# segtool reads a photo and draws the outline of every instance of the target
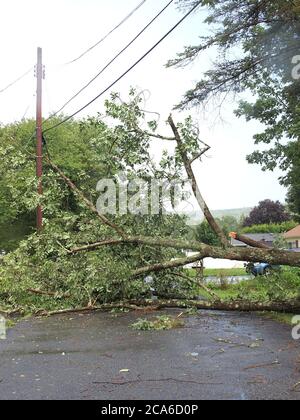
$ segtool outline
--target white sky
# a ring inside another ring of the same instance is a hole
[[[44,85],[44,117],[56,110],[102,68],[168,1],[164,0],[150,0],[116,32],[102,44],[75,64],[63,65],[77,56],[100,39],[141,1],[138,0],[2,0],[0,33],[1,49],[0,90],[36,63],[36,46],[43,47],[43,60],[46,67],[46,79]],[[201,138],[212,146],[209,160],[195,166],[200,186],[211,209],[219,209],[254,206],[261,200],[268,198],[283,201],[286,193],[277,180],[279,173],[265,173],[257,166],[249,165],[244,157],[254,149],[252,135],[262,128],[256,123],[248,123],[235,117],[232,112],[236,107],[236,102],[227,104],[222,113],[225,123],[217,119],[218,109],[205,115],[195,110],[191,111],[201,129]],[[206,29],[202,22],[204,16],[198,13],[192,16],[134,70],[115,86],[113,90],[121,92],[125,99],[130,86],[149,90],[151,96],[147,94],[146,109],[161,113],[161,121],[165,121],[173,106],[179,102],[184,92],[200,79],[204,70],[208,69],[214,53],[207,53],[191,66],[181,70],[164,68],[164,64],[186,45],[197,43],[197,37],[205,33]],[[130,66],[179,20],[182,15],[173,4],[148,31],[104,74],[64,110],[67,114],[73,112],[94,97]],[[35,113],[35,79],[31,74],[0,96],[0,122],[6,123],[21,119],[27,110],[26,117],[33,117]],[[103,110],[104,96],[79,116],[92,115]],[[186,113],[175,113],[174,118],[178,121],[184,118]]]

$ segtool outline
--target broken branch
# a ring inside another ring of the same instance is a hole
[[[210,150],[210,146],[207,146],[206,148],[201,151],[201,152],[196,155],[190,160],[190,161],[191,166],[194,162],[195,161],[201,158],[204,154]]]
[[[30,293],[40,295],[55,297],[70,298],[71,296],[71,295],[66,293],[64,294],[60,294],[56,292],[45,291],[33,289],[27,289],[27,292]]]
[[[103,215],[99,213],[93,203],[85,197],[85,196],[76,186],[64,173],[60,168],[51,161],[49,157],[47,159],[49,164],[55,172],[57,172],[64,181],[66,182],[70,189],[74,191],[77,195],[94,214],[96,214],[99,219],[106,225],[110,227],[123,237],[127,236],[126,235],[124,231],[119,227],[108,219]]]
[[[271,247],[266,244],[265,243],[256,241],[246,236],[239,234],[235,232],[232,232],[228,235],[232,238],[245,244],[255,248],[268,249],[272,249]]]
[[[219,247],[211,246],[195,241],[178,240],[162,238],[142,237],[129,237],[121,239],[110,239],[100,242],[73,249],[70,253],[75,254],[79,252],[92,251],[102,246],[108,246],[126,244],[133,244],[150,245],[156,247],[170,247],[175,249],[199,252],[196,255],[171,261],[166,263],[150,266],[137,270],[143,272],[159,271],[164,269],[175,268],[209,257],[217,259],[225,259],[246,262],[265,262],[271,265],[285,265],[289,266],[300,267],[300,254],[292,252],[279,250],[271,248],[269,249],[247,248],[234,248],[232,247],[225,249]]]
[[[170,114],[168,121],[169,125],[170,125],[176,139],[179,151],[188,176],[191,181],[192,185],[192,189],[196,199],[206,219],[213,230],[216,233],[224,247],[228,247],[230,245],[224,233],[216,221],[208,207],[199,189],[194,172],[192,168],[191,162],[187,155],[185,148],[178,129],[175,124],[171,115]]]
[[[220,300],[220,297],[214,292],[205,285],[202,281],[198,280],[198,281],[194,283],[196,284],[200,287],[213,298],[217,300]],[[173,275],[183,278],[183,279],[191,281],[192,279],[189,277],[185,275],[178,273],[174,273]]]

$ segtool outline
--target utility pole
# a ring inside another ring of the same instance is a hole
[[[41,197],[43,194],[42,180],[43,170],[43,145],[42,122],[42,81],[44,78],[44,68],[42,62],[42,49],[38,47],[37,52],[37,64],[35,69],[35,73],[37,80],[37,87],[36,118],[36,138],[37,142],[36,149],[36,173],[38,180],[38,193]],[[43,213],[42,206],[40,203],[37,207],[37,232],[41,231],[43,224]]]

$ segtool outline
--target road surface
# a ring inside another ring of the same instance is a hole
[[[292,340],[290,327],[250,314],[199,311],[198,315],[184,318],[186,327],[169,331],[139,332],[131,329],[130,325],[141,317],[153,317],[153,314],[136,312],[123,314],[102,313],[74,314],[22,321],[9,331],[7,341],[0,340],[0,400],[32,399],[39,400],[67,399],[95,400],[138,399],[159,400],[163,399],[182,400],[198,399],[203,400],[253,400],[266,399],[299,400],[300,396],[300,364],[300,342]],[[162,312],[177,316],[180,310]]]

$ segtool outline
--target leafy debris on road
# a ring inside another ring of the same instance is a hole
[[[180,328],[184,326],[184,322],[177,317],[175,318],[168,316],[164,315],[162,316],[157,316],[153,319],[139,319],[133,324],[131,326],[133,329],[142,331],[161,330],[168,330],[176,328]]]

